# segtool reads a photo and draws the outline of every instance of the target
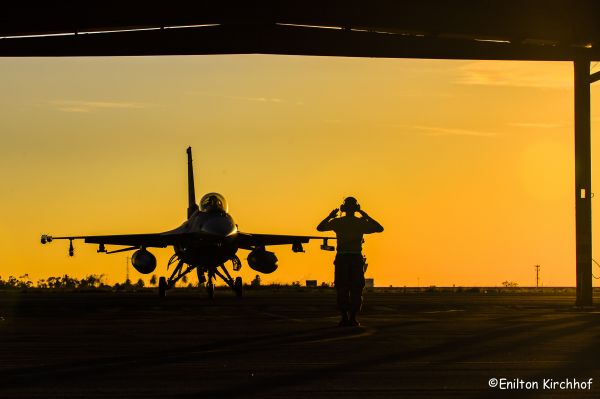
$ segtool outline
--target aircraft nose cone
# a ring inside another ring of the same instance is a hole
[[[204,233],[217,236],[224,237],[231,235],[236,232],[236,227],[231,220],[225,217],[216,217],[206,221],[202,226],[201,231]]]

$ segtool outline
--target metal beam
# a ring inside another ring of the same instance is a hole
[[[588,59],[574,60],[575,110],[575,193],[576,217],[576,306],[583,307],[592,306],[593,302],[592,293],[592,234],[591,211],[591,138],[590,115],[590,63]]]
[[[121,56],[239,54],[251,53],[328,56],[405,58],[501,60],[524,60],[569,61],[580,58],[600,59],[600,48],[575,47],[567,45],[544,45],[503,42],[494,42],[431,36],[392,34],[351,30],[313,28],[270,24],[248,25],[233,24],[191,28],[165,29],[142,31],[101,33],[55,36],[0,39],[0,57],[59,56]]]
[[[483,1],[465,0],[307,0],[297,1],[263,0],[224,2],[205,0],[171,0],[167,2],[150,2],[146,0],[88,0],[83,1],[3,1],[0,17],[0,36],[59,33],[138,28],[210,24],[237,24],[278,23],[349,28],[388,32],[414,32],[438,34],[452,34],[494,38],[528,38],[571,45],[600,42],[600,30],[597,22],[600,18],[600,2],[596,0],[487,0]]]

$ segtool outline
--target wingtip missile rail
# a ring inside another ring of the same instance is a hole
[[[50,235],[46,234],[42,234],[40,240],[41,244],[46,244],[51,242],[55,239],[68,239],[69,241],[69,248],[68,253],[70,257],[74,256],[74,251],[73,240],[78,238],[80,237],[54,237]]]

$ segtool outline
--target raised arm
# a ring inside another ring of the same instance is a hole
[[[325,231],[330,231],[332,230],[331,221],[332,220],[336,217],[339,210],[338,208],[337,208],[330,212],[330,213],[326,218],[321,221],[317,227],[317,230],[322,232]]]
[[[375,220],[368,215],[367,213],[362,210],[357,211],[360,213],[362,217],[365,221],[368,227],[368,229],[367,233],[383,232],[384,230],[383,226]]]

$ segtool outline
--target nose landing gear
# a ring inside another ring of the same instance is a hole
[[[206,286],[207,292],[209,299],[214,299],[215,289],[215,284],[217,277],[226,283],[235,293],[237,297],[241,297],[243,293],[243,285],[241,277],[237,277],[233,279],[226,267],[223,265],[213,268],[209,268],[207,271],[207,278],[204,278],[204,273],[199,270],[198,273],[202,275],[202,281],[206,281]]]
[[[214,294],[215,290],[214,284],[215,280],[214,271],[213,272],[212,270],[208,272],[207,290],[208,298],[211,300],[215,299],[214,298]]]
[[[233,278],[227,269],[224,264],[214,267],[197,266],[185,265],[175,254],[169,262],[168,267],[177,260],[179,261],[172,274],[167,280],[165,277],[160,277],[158,286],[159,290],[159,297],[163,299],[166,295],[166,291],[175,286],[176,282],[194,269],[196,269],[198,277],[199,284],[206,283],[206,288],[209,299],[214,299],[215,291],[215,284],[217,277],[224,281],[235,293],[236,297],[241,297],[243,293],[243,283],[241,277]],[[234,266],[234,270],[239,270],[241,263],[236,256],[232,261]]]

